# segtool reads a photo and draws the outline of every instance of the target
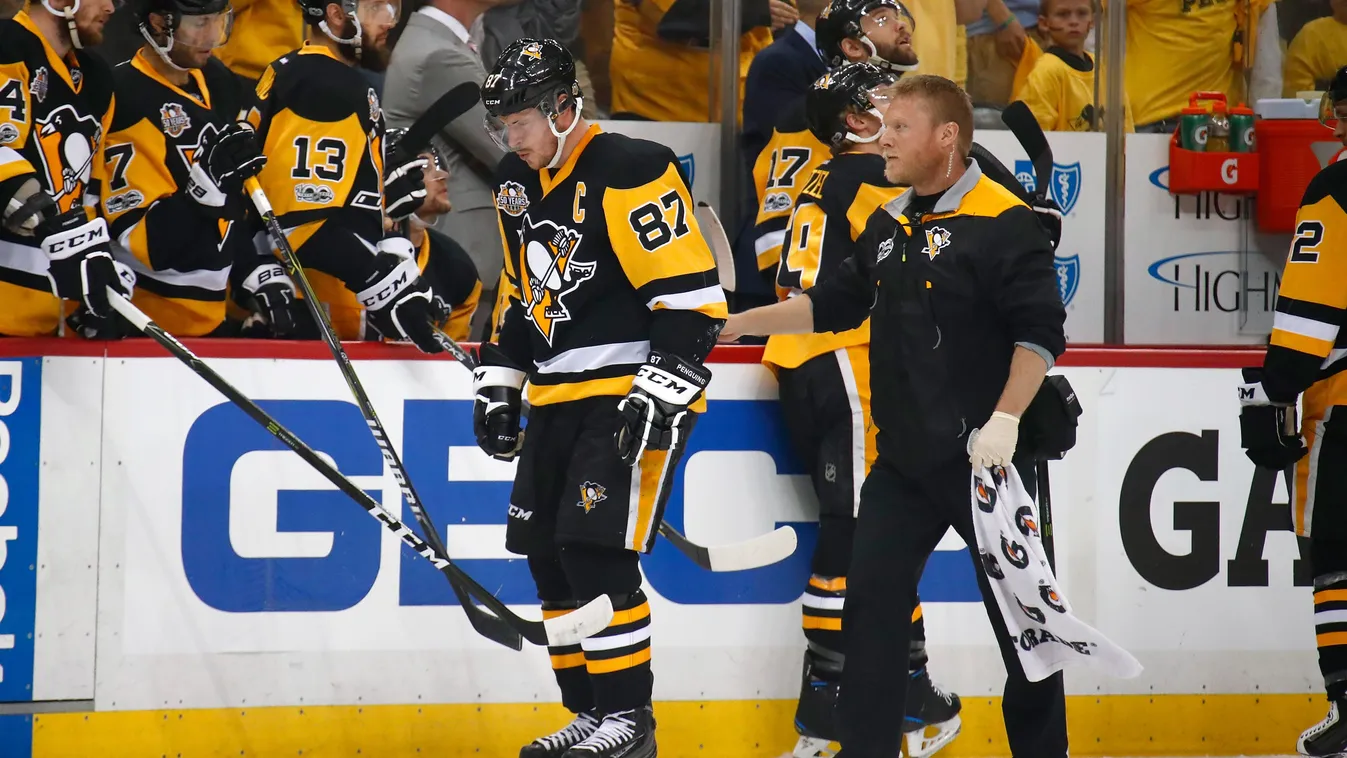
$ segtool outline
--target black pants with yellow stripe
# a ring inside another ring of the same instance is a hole
[[[1293,521],[1297,535],[1310,540],[1310,552],[1314,581],[1314,621],[1320,666],[1329,700],[1347,700],[1347,406],[1326,404],[1318,400],[1321,388],[1316,387],[1305,395],[1306,417],[1301,431],[1311,452],[1296,465],[1293,498]]]
[[[794,452],[807,468],[820,506],[819,537],[812,558],[812,573],[802,598],[802,628],[810,645],[844,656],[842,615],[861,487],[875,459],[875,432],[870,409],[869,345],[856,345],[819,355],[794,368],[781,368],[777,371],[781,408]],[[914,587],[909,669],[914,672],[926,664],[924,623],[920,604]]]
[[[599,397],[532,407],[512,491],[506,545],[509,551],[527,556],[546,618],[560,615],[605,593],[611,597],[616,615],[606,630],[573,646],[548,648],[564,705],[573,712],[611,713],[641,707],[650,701],[653,681],[651,671],[650,610],[641,586],[639,555],[652,548],[680,454],[648,450],[636,466],[628,466],[617,456],[614,435],[620,424],[616,397]]]

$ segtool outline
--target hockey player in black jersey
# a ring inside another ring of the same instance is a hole
[[[780,257],[781,246],[795,201],[812,171],[830,157],[830,149],[809,131],[802,98],[796,102],[781,104],[780,118],[767,144],[755,160],[752,171],[758,211],[751,233],[760,271],[774,277]],[[816,43],[820,55],[831,68],[850,62],[869,62],[883,69],[901,72],[915,69],[918,60],[912,44],[916,21],[900,0],[833,0],[818,17],[815,27]]]
[[[284,270],[270,253],[259,254],[243,221],[248,209],[242,187],[244,180],[259,173],[265,161],[251,126],[237,121],[253,99],[243,83],[210,53],[228,39],[233,22],[228,0],[142,0],[136,12],[144,44],[132,59],[113,69],[118,104],[105,152],[107,184],[101,199],[120,258],[139,275],[134,303],[169,332],[179,336],[231,335],[236,324],[226,321],[226,294],[231,282],[238,299],[250,303],[275,336],[290,336],[304,311]]]
[[[650,607],[641,588],[639,556],[652,548],[672,479],[712,375],[703,364],[728,313],[711,254],[697,227],[688,186],[673,152],[661,145],[606,132],[580,117],[582,102],[572,57],[556,41],[523,39],[509,45],[482,86],[489,131],[506,151],[493,184],[505,249],[505,269],[512,292],[497,343],[483,343],[475,379],[474,425],[480,448],[499,459],[519,458],[507,530],[507,549],[526,556],[547,618],[606,593],[617,611],[609,628],[576,646],[549,650],[564,705],[577,716],[569,725],[522,748],[520,758],[649,758],[656,755],[650,661]],[[527,378],[532,409],[521,448],[521,386]]]
[[[333,322],[342,339],[363,339],[367,325],[388,339],[410,340],[425,352],[441,352],[431,327],[444,316],[429,285],[420,277],[412,244],[403,236],[384,236],[384,212],[399,221],[417,210],[425,194],[423,179],[424,160],[418,156],[384,155],[385,123],[376,91],[355,67],[381,71],[389,60],[388,37],[398,18],[398,0],[299,0],[309,28],[306,45],[268,65],[258,82],[257,130],[268,162],[258,178],[320,299],[329,301],[344,288],[355,294],[364,309],[352,323]]]
[[[767,343],[763,362],[776,373],[787,429],[798,457],[806,462],[820,506],[820,534],[812,559],[812,572],[802,602],[802,623],[807,643],[796,724],[800,737],[793,753],[794,758],[826,758],[835,754],[833,744],[839,737],[834,711],[846,649],[843,641],[842,614],[861,486],[875,459],[875,431],[870,412],[869,321],[846,332],[772,336]],[[877,142],[887,101],[884,91],[898,76],[869,63],[847,63],[823,76],[805,96],[805,112],[810,132],[833,155],[805,179],[788,226],[777,272],[776,287],[783,300],[826,280],[855,251],[856,241],[871,213],[903,192],[884,178],[884,161]],[[920,758],[933,754],[959,735],[960,698],[935,688],[927,672],[922,608],[914,599],[913,634],[909,665],[909,695],[904,727],[909,757]]]
[[[111,74],[101,60],[83,48],[101,42],[103,27],[115,8],[112,0],[34,0],[9,20],[0,20],[0,304],[0,336],[41,336],[57,334],[66,313],[78,309],[98,317],[112,316],[105,289],[109,286],[131,293],[112,258],[106,222],[89,211],[97,205],[96,188],[103,166],[104,141],[114,109]]]

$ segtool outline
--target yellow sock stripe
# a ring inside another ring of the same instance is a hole
[[[1326,647],[1343,645],[1347,645],[1347,632],[1331,632],[1319,634],[1316,637],[1318,647]]]
[[[911,619],[912,623],[915,623],[923,618],[923,611],[922,607],[919,603],[914,610]]]
[[[570,669],[586,665],[584,651],[558,655],[554,654],[550,656],[552,668],[555,670]]]
[[[574,609],[542,609],[542,615],[544,620],[548,620],[562,616],[569,613]]]
[[[648,602],[642,602],[641,605],[631,609],[616,611],[608,627],[609,628],[631,623],[646,618],[650,616],[650,610]]]
[[[845,592],[847,587],[846,582],[846,577],[825,578],[817,575],[812,575],[809,581],[809,585],[818,589],[830,592]]]
[[[1324,590],[1314,593],[1314,602],[1317,604],[1330,602],[1347,601],[1347,589],[1335,589],[1331,590]]]
[[[805,614],[802,621],[802,628],[807,629],[833,631],[841,631],[842,625],[842,619],[825,617],[812,616]]]
[[[602,660],[590,660],[586,662],[588,673],[592,675],[612,673],[635,667],[650,661],[651,655],[651,648],[647,646],[628,655]]]

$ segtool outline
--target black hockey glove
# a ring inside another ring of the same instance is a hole
[[[1295,405],[1274,403],[1267,396],[1262,384],[1263,372],[1261,368],[1244,368],[1243,373],[1244,383],[1239,387],[1241,442],[1248,458],[1257,466],[1280,471],[1300,460],[1308,451],[1298,429]]]
[[[367,310],[368,322],[382,337],[392,340],[409,340],[425,353],[443,352],[434,334],[434,326],[448,316],[442,312],[428,283],[421,279],[411,243],[403,238],[388,238],[380,242],[375,260],[375,269],[366,282],[363,289],[356,293],[357,298]]]
[[[265,318],[269,326],[269,335],[282,339],[295,336],[303,306],[297,298],[295,287],[282,266],[276,263],[264,262],[253,269],[243,281],[242,288],[251,299],[251,310]]]
[[[138,330],[118,312],[109,307],[109,313],[104,316],[95,315],[86,306],[82,305],[65,320],[68,327],[84,339],[95,340],[118,340],[137,334]],[[129,299],[136,283],[136,275],[130,267],[118,261],[114,261],[113,265],[120,280],[120,285],[116,289],[125,293],[125,296]]]
[[[246,206],[239,195],[244,181],[259,174],[266,161],[259,148],[254,130],[245,122],[237,122],[217,131],[206,134],[195,160],[189,169],[188,194],[211,215],[228,218],[237,218]]]
[[[702,395],[712,376],[710,371],[703,366],[685,360],[675,355],[653,351],[634,379],[632,388],[618,406],[623,423],[615,436],[618,455],[629,465],[636,465],[646,450],[671,450],[683,444],[692,420],[687,409]]]
[[[83,207],[79,207],[43,221],[36,229],[36,236],[41,239],[40,246],[49,259],[48,276],[58,297],[78,302],[94,316],[105,317],[112,315],[106,292],[107,287],[112,286],[129,298],[132,290],[123,281],[113,261],[110,250],[110,237],[104,218],[90,219]],[[131,273],[130,278],[133,286],[135,277]]]
[[[514,459],[522,446],[523,436],[521,430],[522,396],[521,389],[527,375],[514,364],[495,343],[481,343],[476,356],[478,366],[473,372],[474,388],[473,427],[479,447],[490,456],[499,460],[508,461]]]
[[[1052,248],[1055,252],[1060,242],[1063,223],[1063,213],[1057,203],[1050,197],[1040,198],[1034,195],[1031,205],[1032,209],[1036,212],[1038,220],[1049,236]]]
[[[427,160],[419,156],[413,156],[400,162],[391,162],[385,166],[384,189],[385,212],[387,216],[395,221],[401,221],[413,215],[422,205],[427,195],[424,179],[424,170],[427,165]]]

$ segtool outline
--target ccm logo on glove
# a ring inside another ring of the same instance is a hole
[[[108,233],[105,225],[91,225],[85,228],[78,229],[67,236],[56,238],[49,238],[46,244],[48,255],[53,258],[60,258],[76,249],[81,249],[85,246],[96,243],[108,241]]]
[[[386,278],[378,290],[371,294],[369,290],[362,293],[361,302],[368,309],[376,309],[383,303],[397,295],[409,284],[411,276],[411,270],[403,266],[399,266],[392,277]]]

